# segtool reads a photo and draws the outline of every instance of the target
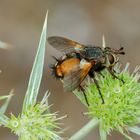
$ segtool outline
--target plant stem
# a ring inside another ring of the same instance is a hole
[[[107,140],[107,135],[105,131],[102,127],[102,125],[101,123],[99,127],[100,139],[103,140]]]
[[[140,127],[136,126],[134,126],[129,128],[128,129],[128,130],[138,135],[140,135]]]
[[[93,119],[90,121],[82,128],[77,132],[70,138],[68,139],[71,140],[81,140],[86,136],[88,135],[90,131],[98,125],[99,121],[97,119]]]

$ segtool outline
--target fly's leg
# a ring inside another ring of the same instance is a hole
[[[95,72],[97,73],[103,77],[104,78],[106,77],[100,72]]]
[[[89,76],[93,79],[98,91],[100,96],[102,100],[102,104],[104,104],[105,103],[101,92],[100,89],[98,82],[95,78],[94,73],[92,70],[89,72]]]
[[[125,83],[123,79],[121,79],[114,74],[115,71],[114,71],[112,67],[109,67],[108,69],[109,73],[113,76],[112,77],[117,79],[121,81],[122,81],[123,85]]]
[[[104,104],[105,103],[101,92],[100,89],[98,82],[95,78],[94,76],[93,78],[94,82],[98,90],[100,96],[102,100],[102,104]]]
[[[87,105],[89,106],[89,103],[86,95],[85,92],[84,88],[80,85],[79,86],[80,91],[81,90],[83,94]]]

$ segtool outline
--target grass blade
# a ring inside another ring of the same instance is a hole
[[[21,111],[25,111],[26,110],[28,106],[32,106],[36,103],[37,97],[39,90],[40,85],[42,77],[43,69],[44,62],[45,52],[46,37],[47,27],[47,22],[48,12],[47,12],[43,28],[41,35],[38,49],[35,60],[33,66],[30,77],[28,86],[25,97],[23,104],[23,110]]]

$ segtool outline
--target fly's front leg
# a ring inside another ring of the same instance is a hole
[[[119,78],[120,77],[118,77],[113,73],[117,73],[116,72],[113,68],[114,67],[110,67],[108,68],[107,68],[109,72],[112,76],[112,77],[117,79],[121,81],[122,81],[123,85],[124,84],[124,80]]]
[[[103,77],[104,78],[106,77],[100,72],[95,72],[97,73]]]

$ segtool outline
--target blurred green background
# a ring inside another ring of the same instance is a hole
[[[126,55],[121,57],[121,62],[123,65],[127,62],[131,62],[131,70],[137,65],[139,65],[140,53],[140,7],[140,0],[116,0],[118,1],[109,0],[61,0],[0,0],[0,40],[7,42],[14,46],[9,50],[0,50],[0,69],[3,71],[0,75],[0,95],[7,94],[10,90],[14,88],[15,97],[14,95],[8,109],[7,114],[12,113],[16,114],[20,113],[24,96],[26,91],[27,86],[30,73],[36,52],[41,31],[47,9],[49,10],[48,29],[48,36],[55,35],[64,36],[82,43],[85,44],[101,45],[102,35],[103,33],[106,38],[106,44],[111,47],[119,48],[120,44],[125,47]],[[86,108],[80,103],[72,93],[64,93],[63,88],[61,83],[50,76],[50,71],[48,67],[49,64],[54,62],[51,56],[54,55],[59,57],[60,53],[47,44],[46,47],[46,53],[44,74],[40,91],[39,100],[48,88],[51,92],[49,103],[53,104],[52,111],[59,111],[59,116],[67,114],[69,116],[64,119],[64,123],[63,128],[70,128],[62,135],[65,137],[69,137],[86,123],[89,119],[82,112],[86,112]],[[8,130],[0,127],[0,140],[15,140],[18,138],[12,134]],[[90,135],[84,140],[98,140],[99,138],[97,129],[90,133]],[[112,140],[119,140],[124,139],[119,133],[113,132],[109,139]],[[134,139],[138,140],[139,136],[133,135]]]

